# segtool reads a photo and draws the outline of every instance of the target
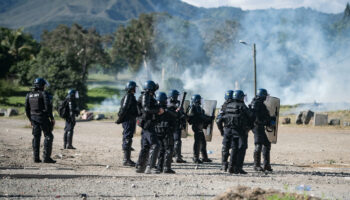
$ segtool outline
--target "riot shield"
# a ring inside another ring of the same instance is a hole
[[[187,119],[185,125],[186,126],[182,126],[181,134],[181,138],[187,138],[188,132],[188,124]],[[185,100],[183,106],[183,108],[185,112],[187,111],[190,104],[190,101],[189,100]]]
[[[203,107],[204,111],[205,109],[205,114],[209,116],[215,116],[215,113],[217,102],[216,100],[204,100]],[[207,127],[204,131],[204,133],[206,141],[210,142],[212,140],[213,126],[214,120],[212,120],[212,121]]]
[[[268,96],[264,103],[265,103],[266,106],[270,114],[270,116],[276,118],[276,122],[274,126],[267,127],[266,129],[266,133],[268,138],[271,143],[276,144],[277,142],[278,129],[279,115],[280,103],[280,99],[276,97]]]

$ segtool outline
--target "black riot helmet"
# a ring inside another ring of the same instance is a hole
[[[143,88],[145,91],[154,92],[159,89],[159,85],[154,82],[155,81],[149,80],[147,81],[143,84]]]
[[[225,100],[232,99],[233,97],[233,95],[234,91],[232,90],[228,90],[227,92],[226,90],[225,96]]]
[[[47,81],[45,79],[41,78],[36,78],[34,81],[33,86],[34,84],[34,89],[38,89],[43,90],[45,85],[49,85]]]
[[[191,104],[194,105],[200,105],[201,103],[201,99],[202,99],[200,95],[198,94],[196,94],[192,96],[191,99]]]
[[[244,93],[242,90],[235,90],[233,93],[233,99],[236,100],[240,101],[244,101],[245,94]]]
[[[67,92],[69,97],[74,97],[75,99],[76,90],[72,89],[69,89],[68,92]]]
[[[126,85],[125,89],[127,92],[134,91],[135,93],[137,85],[136,82],[132,81],[129,81]]]
[[[180,92],[174,89],[172,90],[170,90],[168,96],[170,99],[170,101],[174,101],[178,100],[178,97],[180,93],[178,93]]]
[[[261,98],[262,99],[266,99],[266,98],[268,95],[268,93],[266,89],[261,88],[259,89],[258,89],[257,93],[257,97]]]
[[[159,105],[162,106],[166,106],[167,104],[167,96],[165,92],[159,92],[156,97],[156,101],[157,100]]]

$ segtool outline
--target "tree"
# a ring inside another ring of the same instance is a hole
[[[52,89],[55,93],[54,99],[56,102],[64,97],[65,93],[69,88],[73,88],[79,91],[80,97],[80,105],[82,108],[86,108],[87,96],[87,89],[86,84],[89,66],[90,67],[95,64],[106,65],[110,64],[108,54],[104,51],[102,43],[102,37],[93,29],[86,30],[77,24],[74,24],[70,27],[63,25],[59,25],[57,28],[50,32],[46,31],[42,34],[42,42],[41,40],[42,50],[38,58],[37,65],[36,67],[38,72],[37,74],[47,79],[50,83]]]
[[[15,69],[15,65],[19,62],[24,61],[33,60],[40,49],[40,45],[34,40],[30,34],[23,33],[23,29],[19,29],[13,30],[1,27],[0,28],[0,61],[1,65],[0,74],[0,78],[7,76],[11,66],[14,66],[14,69],[10,71],[15,74],[18,70]]]
[[[124,60],[129,66],[131,71],[138,71],[143,63],[145,64],[145,67],[147,67],[147,61],[154,61],[155,57],[153,46],[153,40],[154,36],[153,31],[153,25],[155,14],[141,14],[138,19],[134,19],[126,26],[119,26],[115,34],[115,40],[113,45],[111,54],[112,56],[112,61],[119,60]]]

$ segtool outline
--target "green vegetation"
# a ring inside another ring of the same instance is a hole
[[[276,194],[268,197],[267,196],[267,200],[296,200],[296,198],[291,196],[287,194],[281,196],[281,195]]]
[[[174,74],[182,73],[189,67],[193,67],[194,73],[199,74],[208,66],[219,69],[232,68],[235,64],[228,62],[225,54],[233,49],[237,42],[238,36],[247,32],[240,22],[240,17],[246,12],[235,8],[199,9],[179,1],[162,1],[156,5],[138,1],[120,1],[112,0],[109,4],[98,1],[98,8],[94,6],[97,0],[85,3],[77,2],[70,4],[63,2],[56,2],[54,9],[63,9],[57,14],[51,7],[37,0],[13,0],[6,3],[0,3],[0,19],[5,26],[18,27],[25,24],[28,29],[12,29],[0,27],[0,105],[4,107],[10,106],[23,107],[25,93],[36,77],[44,77],[51,85],[48,90],[53,94],[54,106],[65,97],[68,89],[72,88],[78,90],[80,95],[80,108],[93,108],[104,100],[116,94],[120,95],[116,85],[124,84],[116,74],[122,70],[127,69],[128,73],[135,74],[144,66],[156,73],[167,73],[162,88],[167,89],[175,87],[181,90],[185,84],[179,79],[174,78]],[[344,14],[333,16],[305,9],[285,10],[301,17],[291,18],[277,10],[269,11],[269,17],[274,17],[286,26],[282,26],[280,30],[271,33],[263,46],[267,45],[273,37],[278,45],[278,51],[287,52],[284,58],[288,64],[288,80],[297,80],[298,75],[305,70],[309,72],[314,67],[315,63],[311,63],[301,55],[289,51],[287,43],[295,36],[284,28],[296,24],[300,26],[306,26],[311,21],[304,20],[306,15],[311,19],[320,19],[316,21],[327,35],[330,46],[343,46],[347,47],[350,42],[350,6],[347,4]],[[344,119],[349,119],[350,115],[347,111],[343,113],[330,113],[330,116],[344,116]],[[13,13],[21,13],[15,17],[19,21],[22,16],[27,16],[28,11],[32,14],[30,19],[24,17],[21,22],[14,20]],[[281,112],[288,111],[298,105],[287,105],[281,107]],[[258,16],[266,17],[267,13],[263,12],[250,11]],[[32,35],[23,30],[30,30],[37,40],[41,34],[40,42],[33,39]],[[52,17],[40,24],[43,15]],[[89,76],[89,70],[102,73]],[[96,19],[99,13],[107,14]],[[167,11],[164,13],[151,13],[155,11]],[[282,85],[291,83],[281,80]],[[166,71],[161,71],[166,64]],[[243,76],[244,81],[251,81]],[[240,74],[245,72],[236,71]],[[110,33],[105,35],[99,33]]]
[[[1,80],[0,81],[1,88],[4,88],[6,92],[1,94],[1,90],[0,92],[0,96],[5,97],[1,99],[0,104],[0,108],[15,108],[19,110],[20,114],[23,114],[24,112],[25,97],[27,92],[29,91],[29,87],[23,86],[19,86],[16,84],[12,82],[8,82]]]
[[[97,106],[104,100],[107,98],[110,98],[115,95],[120,95],[120,90],[115,88],[107,87],[99,87],[95,88],[89,89],[87,94],[89,98],[88,99],[87,105],[88,109],[91,109]]]

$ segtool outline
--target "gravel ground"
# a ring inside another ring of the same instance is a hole
[[[326,199],[350,199],[350,129],[331,128],[327,127],[322,128],[287,126],[280,126],[278,144],[272,145],[271,160],[274,172],[266,174],[254,172],[252,167],[253,157],[253,136],[249,135],[249,146],[246,157],[244,169],[249,173],[245,175],[231,175],[220,171],[221,147],[222,138],[215,127],[213,141],[208,143],[208,149],[214,152],[208,156],[215,162],[197,166],[192,163],[192,155],[193,135],[183,140],[183,154],[188,163],[172,165],[177,174],[171,175],[162,174],[154,175],[137,174],[133,168],[122,167],[121,127],[108,121],[81,122],[77,123],[73,144],[78,150],[62,150],[64,121],[58,121],[54,133],[55,137],[54,142],[53,157],[57,160],[57,164],[37,164],[32,162],[31,140],[32,136],[28,121],[4,118],[0,118],[0,198],[14,199],[18,198],[47,199],[54,198],[75,199],[86,196],[90,199],[212,199],[219,194],[224,193],[229,188],[237,186],[259,187],[265,189],[275,189],[284,192],[295,192],[314,196]],[[140,147],[140,135],[135,135],[133,147],[137,150],[132,153],[132,159],[136,161]],[[301,191],[296,188],[301,185],[311,186],[311,191]]]

